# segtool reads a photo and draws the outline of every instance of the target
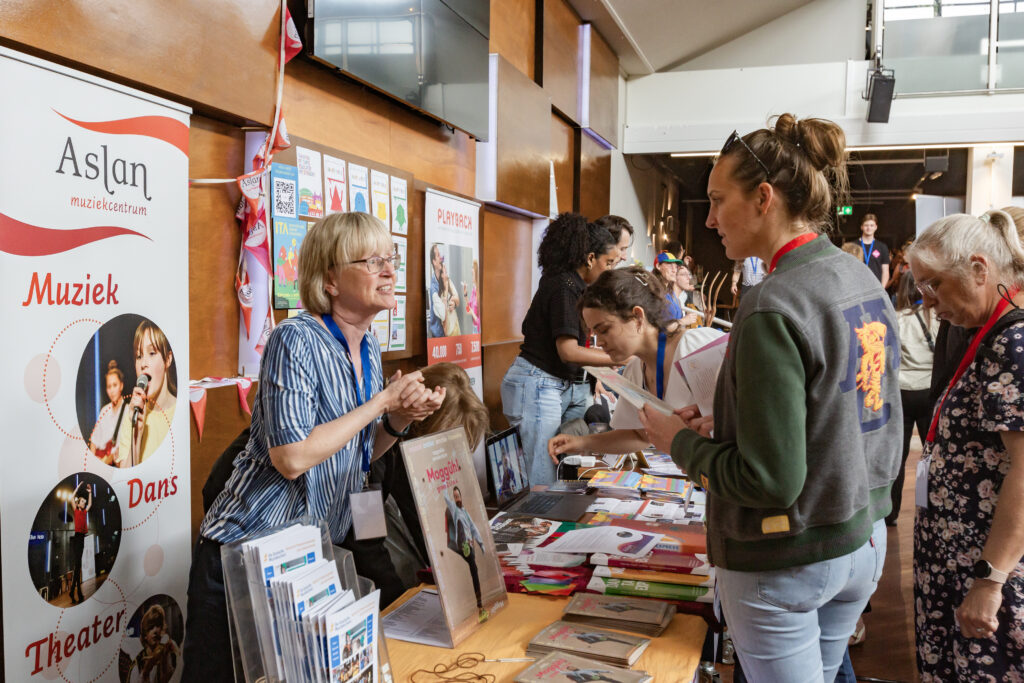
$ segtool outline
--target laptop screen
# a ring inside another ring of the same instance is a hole
[[[514,427],[486,439],[486,456],[497,503],[500,508],[529,487],[525,457],[518,428]]]

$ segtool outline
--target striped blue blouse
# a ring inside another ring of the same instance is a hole
[[[373,421],[337,453],[293,480],[287,480],[272,466],[269,448],[305,440],[315,426],[329,422],[358,407],[351,363],[340,343],[312,316],[306,312],[281,322],[271,334],[263,352],[256,403],[253,410],[250,439],[245,451],[236,457],[231,477],[203,520],[200,530],[202,536],[221,543],[228,543],[307,514],[326,522],[335,543],[341,543],[351,526],[348,492],[361,490],[363,446],[372,444],[378,421]],[[373,394],[383,389],[380,347],[372,332],[366,332],[370,347],[370,364],[362,372],[371,374]]]

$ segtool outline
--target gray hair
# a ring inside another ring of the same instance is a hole
[[[979,217],[963,214],[955,214],[940,219],[926,229],[907,250],[906,257],[922,264],[933,270],[949,272],[962,281],[966,281],[973,267],[971,261],[972,256],[984,256],[991,266],[994,276],[1008,286],[1024,286],[1024,248],[1012,217],[1003,210],[991,210]]]
[[[388,254],[393,248],[393,242],[389,232],[380,219],[367,213],[353,212],[332,214],[321,219],[310,228],[300,248],[298,267],[299,293],[303,306],[313,314],[330,313],[330,299],[325,290],[328,272],[333,268],[373,254]]]

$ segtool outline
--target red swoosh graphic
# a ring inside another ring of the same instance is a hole
[[[152,115],[115,120],[87,122],[76,120],[54,110],[60,116],[70,122],[83,128],[96,132],[121,135],[135,135],[146,136],[164,141],[179,149],[188,157],[188,139],[189,131],[188,126],[179,121],[169,117]]]
[[[65,252],[86,244],[121,235],[133,235],[149,239],[147,236],[130,229],[116,226],[101,226],[64,230],[40,227],[22,222],[0,213],[0,251],[17,256],[44,256]]]

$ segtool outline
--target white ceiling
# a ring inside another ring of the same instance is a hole
[[[758,27],[809,3],[812,0],[568,0],[583,20],[591,22],[620,58],[620,66],[627,76],[642,75],[658,71],[669,71],[702,54],[729,42]]]

